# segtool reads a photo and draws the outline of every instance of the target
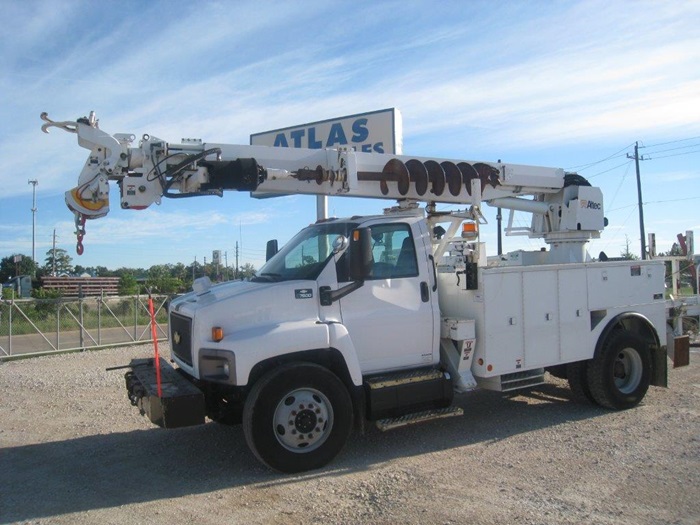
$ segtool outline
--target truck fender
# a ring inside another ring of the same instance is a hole
[[[647,342],[650,347],[653,367],[651,381],[652,386],[658,386],[667,387],[667,364],[666,347],[661,345],[659,336],[653,324],[647,317],[640,313],[636,312],[624,312],[611,319],[602,331],[597,342],[594,357],[598,357],[608,337],[616,330],[625,330],[637,335]]]
[[[304,360],[309,359],[313,361],[313,356],[320,352],[328,352],[332,350],[338,353],[344,362],[337,365],[346,367],[349,380],[356,386],[362,386],[362,377],[358,359],[351,339],[345,326],[337,323],[292,322],[240,331],[226,340],[235,348],[238,385],[246,385],[256,380],[261,370],[267,369],[267,363],[285,361],[296,359]],[[268,343],[265,347],[261,348],[259,342],[263,332]]]
[[[339,323],[332,323],[328,325],[329,335],[329,346],[338,350],[343,357],[345,361],[351,381],[356,386],[362,386],[362,374],[357,355],[351,338],[345,326]]]

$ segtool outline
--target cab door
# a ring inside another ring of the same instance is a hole
[[[439,315],[436,291],[433,291],[434,275],[428,255],[429,239],[426,227],[422,221],[410,222],[385,222],[377,224],[368,224],[372,230],[373,264],[371,275],[360,288],[342,298],[340,302],[342,320],[352,339],[363,373],[377,372],[433,364],[439,360]]]

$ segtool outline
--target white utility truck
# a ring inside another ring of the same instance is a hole
[[[198,195],[221,195],[224,190],[246,191],[256,195],[304,194],[392,199],[398,204],[381,215],[322,220],[302,230],[278,252],[274,242],[268,243],[268,261],[251,280],[212,285],[207,278],[197,279],[192,292],[171,301],[169,308],[171,361],[133,360],[126,375],[129,398],[156,423],[166,427],[203,423],[205,417],[224,423],[241,422],[248,445],[261,461],[279,471],[294,472],[322,467],[339,453],[353,428],[372,420],[382,429],[463,413],[453,405],[453,395],[477,388],[508,392],[544,383],[545,371],[567,378],[575,395],[611,409],[627,409],[640,403],[650,385],[666,386],[667,369],[664,264],[660,261],[591,262],[584,245],[605,228],[602,192],[580,176],[552,168],[368,153],[339,149],[294,149],[206,143],[194,139],[172,144],[150,135],[106,134],[92,114],[76,121],[53,122],[43,113],[44,131],[55,126],[77,134],[79,144],[91,151],[75,188],[65,194],[68,206],[75,213],[80,254],[87,219],[102,217],[109,211],[108,180],[118,183],[123,209],[143,209],[165,197],[182,198]],[[483,204],[533,215],[525,234],[544,240],[550,248],[489,258],[479,236]],[[462,211],[436,212],[436,203],[463,205]]]

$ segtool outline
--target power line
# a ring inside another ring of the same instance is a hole
[[[643,160],[655,160],[672,157],[680,156],[697,153],[700,153],[700,150],[694,150],[696,151],[692,151],[674,154],[650,157],[642,159]]]
[[[671,151],[675,151],[688,148],[700,146],[700,143],[695,143],[690,145],[675,147],[676,148],[671,148],[649,152],[648,155],[653,155],[658,153],[662,153]]]
[[[631,161],[627,163],[627,168],[610,202],[610,206],[612,206],[615,201],[618,194],[629,172],[629,169],[631,165]]]
[[[665,200],[651,201],[646,201],[642,204],[646,205],[650,204],[669,203],[679,202],[681,201],[700,200],[700,196],[693,197],[689,197],[676,199]],[[636,207],[639,205],[636,203],[608,210],[609,213],[626,209],[632,207]]]
[[[627,165],[631,164],[631,160],[628,160],[623,163],[598,173],[592,175],[588,175],[587,178],[590,179],[609,172],[621,167]]]
[[[688,138],[671,141],[660,143],[653,144],[646,146],[641,146],[639,147],[645,148],[649,148],[666,145],[671,144],[698,139],[700,139],[700,136],[693,136],[695,137],[690,137]]]
[[[596,165],[612,159],[618,157],[624,156],[623,153],[635,144],[633,143],[627,145],[623,148],[609,156],[603,159],[591,163],[574,166],[565,169],[569,170],[578,169],[578,171],[582,171]]]
[[[652,204],[665,203],[669,203],[683,201],[696,200],[700,199],[700,195],[695,197],[691,197],[676,199],[667,200],[651,201],[646,202],[643,204]]]
[[[630,212],[620,225],[620,229],[622,229],[627,223],[633,214],[635,210],[634,209],[630,211]],[[614,239],[611,239],[603,246],[601,251],[605,251],[610,245],[613,240]],[[618,208],[618,210],[630,207],[630,206],[626,206],[622,208]],[[631,204],[632,207],[636,207],[637,205],[636,204],[632,205]]]
[[[605,158],[589,163],[568,167],[567,170],[575,170],[582,171],[615,158],[626,156],[625,151],[635,145],[635,143],[631,143],[618,151]],[[651,148],[699,139],[700,135],[687,138],[653,144],[646,146],[638,142],[638,148]],[[647,153],[647,155],[653,155],[660,153],[693,147],[700,146],[700,144],[692,144],[690,145]],[[615,169],[626,164],[621,164],[614,167],[594,175],[590,175],[586,178],[591,178]],[[654,157],[657,159],[694,153],[699,151],[686,152],[674,155],[667,155],[659,157]],[[639,160],[654,160],[647,156],[642,156]]]

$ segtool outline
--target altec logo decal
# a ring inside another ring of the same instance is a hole
[[[580,202],[580,207],[582,208],[599,210],[602,208],[602,204],[600,203],[584,199],[583,198]]]

